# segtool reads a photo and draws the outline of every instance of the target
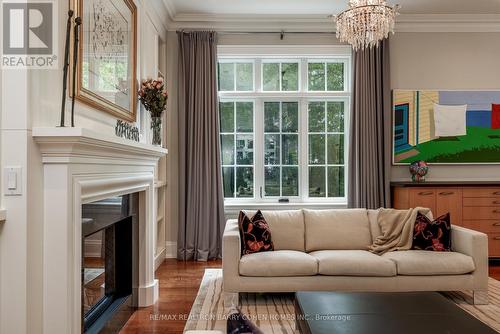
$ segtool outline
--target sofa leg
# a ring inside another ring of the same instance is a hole
[[[239,307],[239,294],[238,292],[234,293],[230,292],[223,292],[224,306],[224,310],[229,314],[231,313]]]
[[[484,305],[488,304],[489,301],[488,296],[488,290],[474,290],[473,293],[473,304],[476,305]]]

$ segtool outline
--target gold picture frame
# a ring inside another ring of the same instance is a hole
[[[74,12],[74,17],[80,17],[82,21],[79,33],[79,42],[76,75],[75,99],[91,107],[107,113],[129,122],[135,122],[137,113],[137,7],[132,0],[70,0],[70,7]],[[70,48],[71,52],[70,61],[73,62],[73,44]],[[75,35],[72,29],[71,36]]]

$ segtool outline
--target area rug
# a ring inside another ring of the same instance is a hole
[[[299,333],[295,328],[293,294],[266,294],[244,293],[240,295],[241,311],[265,333],[295,334]],[[224,311],[222,293],[222,269],[206,269],[204,276],[184,330],[218,330],[226,333],[227,315]],[[448,292],[442,294],[454,302],[460,307],[489,326],[500,332],[500,282],[489,277],[489,305],[471,305],[472,294],[467,292]]]

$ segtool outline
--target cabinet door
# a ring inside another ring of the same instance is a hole
[[[450,214],[450,219],[452,224],[462,226],[462,190],[459,188],[440,188],[436,190],[436,212],[434,212],[434,217],[436,218],[440,216],[449,212]]]
[[[436,188],[419,187],[409,189],[409,204],[410,208],[421,207],[430,208],[434,216],[436,211]]]
[[[398,209],[408,209],[409,207],[409,188],[403,187],[397,187],[393,188],[392,196],[393,200],[393,208]]]

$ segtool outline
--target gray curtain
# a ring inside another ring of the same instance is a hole
[[[391,206],[390,191],[391,131],[390,63],[389,58],[389,42],[387,38],[377,47],[353,52],[353,87],[351,115],[348,175],[348,206],[352,208],[370,208],[387,207]]]
[[[177,257],[181,260],[194,260],[203,261],[221,257],[221,240],[224,223],[224,213],[219,143],[219,118],[217,106],[217,86],[216,77],[217,55],[217,36],[215,32],[178,32],[179,46],[179,161],[179,224]]]

